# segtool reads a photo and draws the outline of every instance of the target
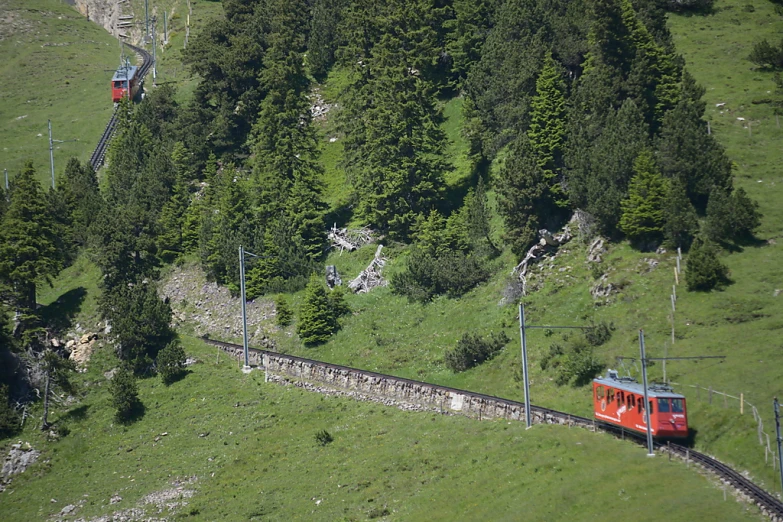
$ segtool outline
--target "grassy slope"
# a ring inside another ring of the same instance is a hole
[[[10,178],[19,171],[27,159],[32,159],[41,181],[50,184],[47,119],[52,119],[53,139],[79,141],[55,144],[54,155],[57,176],[61,174],[69,157],[74,156],[87,161],[113,111],[109,89],[112,72],[119,62],[120,50],[117,41],[95,24],[89,22],[67,4],[51,0],[0,0],[0,10],[5,18],[0,34],[0,56],[4,57],[0,65],[0,126],[0,169],[8,168]]]
[[[216,366],[214,349],[188,337],[187,350],[201,361],[184,380],[166,388],[156,379],[140,381],[140,396],[147,409],[142,419],[127,428],[112,422],[106,385],[102,372],[114,363],[105,351],[97,354],[89,371],[82,376],[83,386],[90,391],[83,403],[64,414],[58,409],[53,416],[71,427],[71,433],[60,442],[44,446],[37,433],[27,433],[35,447],[45,447],[43,461],[18,478],[1,498],[0,513],[6,522],[42,519],[57,512],[68,503],[86,502],[74,516],[92,516],[133,507],[147,494],[167,488],[173,479],[197,475],[196,495],[182,511],[182,518],[212,520],[363,520],[380,517],[391,520],[513,520],[522,512],[529,520],[594,520],[597,514],[641,520],[692,520],[696,519],[755,520],[754,510],[736,502],[722,502],[722,492],[679,462],[647,458],[637,447],[589,431],[543,426],[527,432],[521,423],[487,422],[422,413],[407,413],[391,408],[265,384],[261,372],[243,376],[224,356]],[[334,436],[334,442],[322,448],[315,443],[314,434],[324,428]],[[109,506],[112,495],[122,496],[122,502]]]

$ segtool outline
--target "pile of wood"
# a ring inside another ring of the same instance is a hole
[[[333,248],[339,248],[341,255],[344,250],[353,251],[373,241],[373,231],[366,227],[358,229],[337,228],[335,223],[328,233],[328,238],[331,242]]]
[[[387,285],[387,281],[382,276],[381,272],[387,260],[381,256],[382,245],[379,245],[377,249],[374,257],[369,266],[360,273],[358,277],[351,281],[347,286],[355,293],[367,293],[373,288]]]

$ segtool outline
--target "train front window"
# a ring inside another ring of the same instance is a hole
[[[123,82],[121,81],[115,81],[114,84],[114,88],[117,89],[123,88]]]
[[[663,398],[658,398],[658,411],[663,413],[667,413],[670,411],[669,404],[669,399]]]
[[[681,399],[672,399],[672,412],[677,413],[684,413],[684,401]]]

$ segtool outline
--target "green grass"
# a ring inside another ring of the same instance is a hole
[[[96,145],[113,111],[110,89],[111,77],[119,62],[120,50],[118,42],[97,25],[89,22],[67,4],[51,0],[0,0],[0,9],[6,18],[0,31],[0,54],[3,58],[0,70],[0,169],[7,168],[11,179],[19,172],[27,159],[32,160],[39,177],[48,187],[51,183],[48,143],[47,118],[52,121],[54,139],[68,141],[54,144],[54,158],[57,177],[61,175],[69,158],[75,156],[85,162]]]
[[[517,520],[521,512],[528,520],[594,520],[597,515],[648,520],[690,520],[712,518],[722,520],[757,520],[757,510],[729,499],[726,503],[718,486],[679,462],[647,458],[639,446],[585,430],[543,425],[527,431],[521,422],[484,421],[425,413],[406,413],[393,408],[341,398],[333,398],[265,382],[261,372],[244,375],[225,356],[215,365],[215,350],[192,338],[184,339],[188,352],[200,359],[187,377],[167,388],[157,379],[140,380],[140,396],[146,407],[143,417],[131,426],[118,425],[111,417],[106,381],[101,372],[114,364],[108,351],[98,352],[81,385],[89,392],[82,403],[68,410],[56,409],[51,417],[72,431],[58,443],[43,444],[40,433],[28,430],[22,438],[45,450],[41,461],[16,479],[2,498],[3,521],[40,520],[59,512],[66,504],[84,503],[73,516],[90,517],[136,506],[147,494],[169,488],[174,480],[195,476],[195,494],[176,519],[203,520]],[[316,443],[315,434],[325,428],[335,440],[323,447]],[[114,494],[123,498],[117,504],[108,504]]]

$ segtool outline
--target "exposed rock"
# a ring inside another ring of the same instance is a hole
[[[110,499],[110,504],[115,504],[120,502],[121,500],[122,502],[122,498],[120,495],[114,494]]]
[[[242,335],[241,303],[239,297],[233,297],[228,289],[220,286],[216,283],[207,281],[206,275],[200,267],[194,264],[175,268],[159,285],[159,292],[162,298],[168,298],[173,312],[172,323],[175,327],[181,324],[186,324],[192,327],[196,335],[206,335],[223,340],[239,339]],[[272,329],[276,313],[273,304],[270,300],[260,298],[246,302],[246,307],[249,344],[259,347],[274,348],[274,344],[267,334],[267,328]]]
[[[605,245],[605,240],[601,237],[596,237],[591,243],[588,249],[587,258],[587,262],[601,263],[603,254],[606,252]]]
[[[29,443],[19,441],[18,443],[12,445],[10,450],[4,461],[0,475],[0,491],[3,491],[13,476],[23,472],[39,458],[40,452],[32,448]]]
[[[609,282],[606,273],[599,279],[598,279],[591,289],[590,292],[592,296],[596,299],[607,298],[618,291],[618,289],[613,283]]]
[[[332,289],[336,286],[341,286],[342,282],[335,265],[328,265],[326,268],[326,281],[328,288]]]
[[[97,334],[91,333],[83,334],[78,341],[74,340],[68,341],[66,346],[70,351],[69,359],[71,359],[76,365],[81,370],[85,369],[89,361],[94,350],[94,346],[97,339]]]
[[[104,376],[107,380],[111,380],[115,375],[118,369],[116,368],[113,369],[109,371],[105,372],[104,371]]]

